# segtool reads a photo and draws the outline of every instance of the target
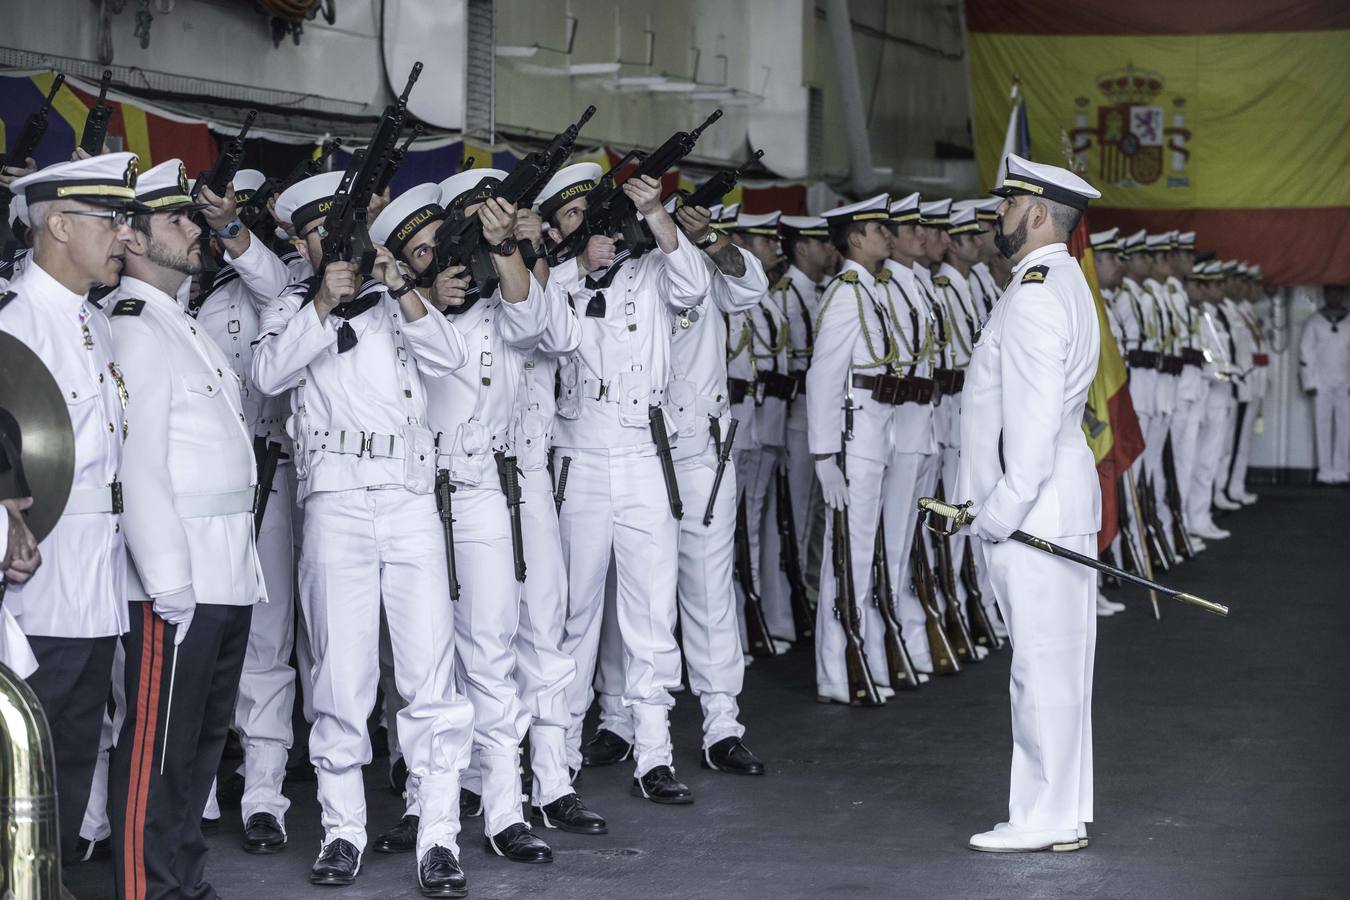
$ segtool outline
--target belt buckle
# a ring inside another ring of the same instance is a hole
[[[368,433],[363,430],[360,433],[360,440],[357,454],[358,458],[365,456],[369,458],[373,458],[373,446],[374,432]]]
[[[109,485],[110,489],[112,510],[112,514],[122,514],[124,507],[123,500],[122,483],[115,479]]]
[[[766,383],[758,379],[752,382],[754,399],[756,406],[762,406],[766,396]]]
[[[609,382],[603,380],[599,382],[596,399],[599,401],[607,400],[608,396]]]

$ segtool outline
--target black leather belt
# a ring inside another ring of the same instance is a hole
[[[754,382],[745,379],[733,378],[728,378],[728,394],[731,405],[735,405],[741,403],[749,396],[753,396]]]
[[[1162,356],[1159,352],[1139,350],[1128,350],[1126,357],[1127,364],[1132,368],[1149,369],[1159,369]]]
[[[763,385],[764,395],[789,401],[796,396],[798,384],[797,379],[790,375],[774,372],[760,372],[757,377],[758,382]]]
[[[1181,357],[1184,366],[1188,366],[1203,367],[1205,361],[1203,352],[1197,349],[1185,348],[1182,351]]]
[[[939,369],[934,372],[934,379],[938,388],[943,396],[960,394],[963,389],[966,371],[954,369]]]
[[[889,405],[900,405],[906,403],[931,403],[935,395],[935,384],[931,379],[916,377],[905,378],[887,374],[872,375],[860,374],[853,374],[851,380],[852,386],[870,391],[873,399],[879,403]]]

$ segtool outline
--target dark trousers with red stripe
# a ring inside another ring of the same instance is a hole
[[[155,615],[149,602],[130,603],[131,629],[125,637],[127,714],[112,757],[110,772],[112,842],[119,900],[215,898],[215,891],[205,880],[206,847],[199,825],[220,760],[235,701],[247,644],[252,606],[199,605],[175,661],[174,628]]]
[[[61,855],[65,864],[76,861],[78,840],[97,760],[104,713],[110,697],[110,681],[117,637],[73,638],[30,636],[28,640],[39,667],[27,681],[40,702],[49,726],[55,757]]]

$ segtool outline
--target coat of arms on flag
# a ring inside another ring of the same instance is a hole
[[[1166,81],[1160,73],[1137,69],[1131,63],[1120,69],[1100,74],[1095,85],[1107,101],[1097,108],[1097,124],[1089,126],[1088,97],[1077,97],[1074,129],[1070,133],[1075,161],[1086,166],[1088,153],[1095,141],[1098,151],[1098,165],[1094,180],[1126,187],[1148,185],[1160,180],[1166,168],[1168,187],[1184,187],[1190,185],[1186,170],[1190,155],[1186,143],[1191,135],[1184,125],[1184,97],[1172,98],[1173,110],[1170,125],[1166,119],[1166,111],[1158,101]]]

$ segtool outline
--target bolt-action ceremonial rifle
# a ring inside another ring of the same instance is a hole
[[[965,537],[966,546],[961,571],[961,581],[967,592],[967,615],[972,635],[976,643],[993,651],[1001,650],[1004,642],[996,633],[985,609],[982,592],[980,588],[974,555],[974,548],[969,537]]]
[[[1133,470],[1126,470],[1122,478],[1127,489],[1139,540],[1137,544],[1133,543],[1127,521],[1122,527],[1122,532],[1125,536],[1121,546],[1129,546],[1134,553],[1137,563],[1136,572],[1151,580],[1153,576],[1153,568],[1146,543],[1148,536],[1148,530],[1142,516],[1134,474]],[[1157,601],[1157,592],[1150,589],[1150,599],[1156,621],[1160,619],[1160,610]]]
[[[551,266],[578,256],[592,235],[617,236],[623,244],[622,250],[616,249],[615,261],[642,254],[650,240],[644,224],[637,218],[637,211],[632,201],[622,189],[623,183],[617,181],[617,174],[629,159],[636,158],[640,161],[628,178],[650,177],[657,180],[692,152],[700,135],[723,115],[718,108],[693,131],[675,133],[655,151],[645,155],[633,150],[603,177],[598,185],[587,194],[587,208],[582,224],[558,244],[547,256]]]
[[[465,266],[470,283],[465,290],[466,303],[455,310],[461,312],[468,308],[470,300],[491,295],[496,289],[498,280],[490,249],[484,240],[481,220],[477,212],[466,216],[462,208],[447,209],[447,217],[437,229],[433,261],[423,273],[421,282],[428,287],[441,272],[452,266]],[[542,150],[534,151],[522,158],[505,178],[493,188],[489,197],[507,202],[519,209],[528,207],[570,156],[580,131],[595,112],[595,106],[589,106],[579,120],[560,133]]]
[[[918,689],[920,681],[903,640],[902,629],[895,610],[893,586],[890,577],[884,522],[879,522],[874,546],[873,565],[873,602],[879,612],[883,625],[883,641],[891,686],[896,689],[913,690]]]
[[[250,109],[237,135],[224,143],[215,162],[210,170],[201,174],[197,180],[194,192],[194,198],[203,186],[208,187],[216,196],[223,197],[242,164],[244,155],[244,140],[257,117],[257,110]]]
[[[962,672],[961,665],[945,631],[942,617],[937,604],[935,578],[929,560],[922,528],[916,528],[911,547],[911,578],[914,589],[925,615],[925,630],[935,673],[942,675],[954,675]]]
[[[519,470],[516,457],[506,455],[504,451],[497,451],[494,455],[501,488],[505,496],[509,517],[513,553],[514,571],[517,582],[523,583],[526,578],[526,564],[523,551],[523,539],[521,513],[520,509],[522,502]]]
[[[111,69],[105,69],[101,81],[97,100],[87,115],[79,147],[90,155],[102,154],[112,109],[112,106],[104,101],[112,79]]]
[[[461,589],[458,581],[453,528],[454,519],[453,514],[452,496],[456,488],[451,481],[448,469],[438,469],[435,480],[435,491],[437,511],[443,527],[446,549],[448,580],[451,601],[460,600]]]
[[[386,106],[376,130],[366,147],[354,152],[323,222],[322,258],[319,268],[320,276],[331,262],[350,260],[356,262],[361,275],[370,276],[376,254],[368,230],[368,208],[384,170],[395,149],[406,115],[408,97],[422,70],[422,63],[415,61],[403,91],[392,104]]]
[[[720,202],[725,195],[735,188],[747,169],[764,155],[764,150],[757,150],[739,167],[723,169],[716,172],[684,199],[681,204],[697,207],[709,208]]]
[[[715,505],[725,473],[728,464],[731,458],[732,449],[738,426],[738,421],[732,417],[725,438],[719,441],[717,465],[714,474],[714,478],[703,516],[702,523],[705,528],[710,526],[714,517]],[[710,427],[717,424],[718,419],[710,417]]]
[[[1143,577],[1106,564],[1100,561],[1044,540],[1016,529],[1008,536],[1013,540],[1054,556],[1068,560],[1164,594],[1170,598],[1193,605],[1220,616],[1228,616],[1228,607],[1182,591],[1177,591]],[[953,535],[975,518],[969,511],[972,504],[968,501],[958,506],[927,497],[918,501],[919,509],[930,514],[924,526]]]
[[[963,663],[979,662],[973,638],[961,613],[952,548],[948,536],[939,534],[935,536],[935,551],[937,562],[938,585],[945,601],[944,624],[949,640]],[[940,477],[937,484],[939,495],[945,497],[942,479]]]
[[[833,614],[841,625],[845,641],[845,663],[850,705],[880,706],[883,702],[868,666],[860,633],[860,619],[853,577],[851,538],[847,504],[840,508],[832,510],[832,559],[836,588]],[[837,464],[847,480],[846,457],[847,442],[853,439],[853,403],[851,397],[846,397],[844,405],[844,429]]]
[[[744,598],[744,618],[751,657],[771,657],[777,654],[768,626],[760,595],[754,586],[745,497],[741,496],[738,501],[734,542],[734,572]]]
[[[1168,572],[1174,565],[1176,561],[1166,540],[1157,508],[1156,496],[1152,476],[1141,472],[1138,480],[1139,492],[1138,500],[1144,525],[1148,548],[1152,554],[1152,565]]]
[[[42,106],[28,117],[16,141],[10,145],[1,165],[5,167],[24,168],[29,158],[34,158],[38,147],[48,128],[50,111],[57,93],[64,82],[65,76],[58,72]],[[10,220],[10,207],[13,195],[8,187],[0,186],[0,222],[7,231]]]
[[[775,486],[776,516],[780,542],[779,564],[788,584],[791,610],[797,639],[801,640],[813,635],[814,618],[807,596],[805,581],[800,556],[795,517],[787,471],[785,467],[781,466],[775,470]]]
[[[1194,559],[1195,552],[1184,525],[1183,504],[1177,476],[1172,438],[1169,430],[1164,442],[1162,454],[1162,465],[1165,484],[1164,498],[1172,518],[1172,539],[1177,552],[1185,559]]]

